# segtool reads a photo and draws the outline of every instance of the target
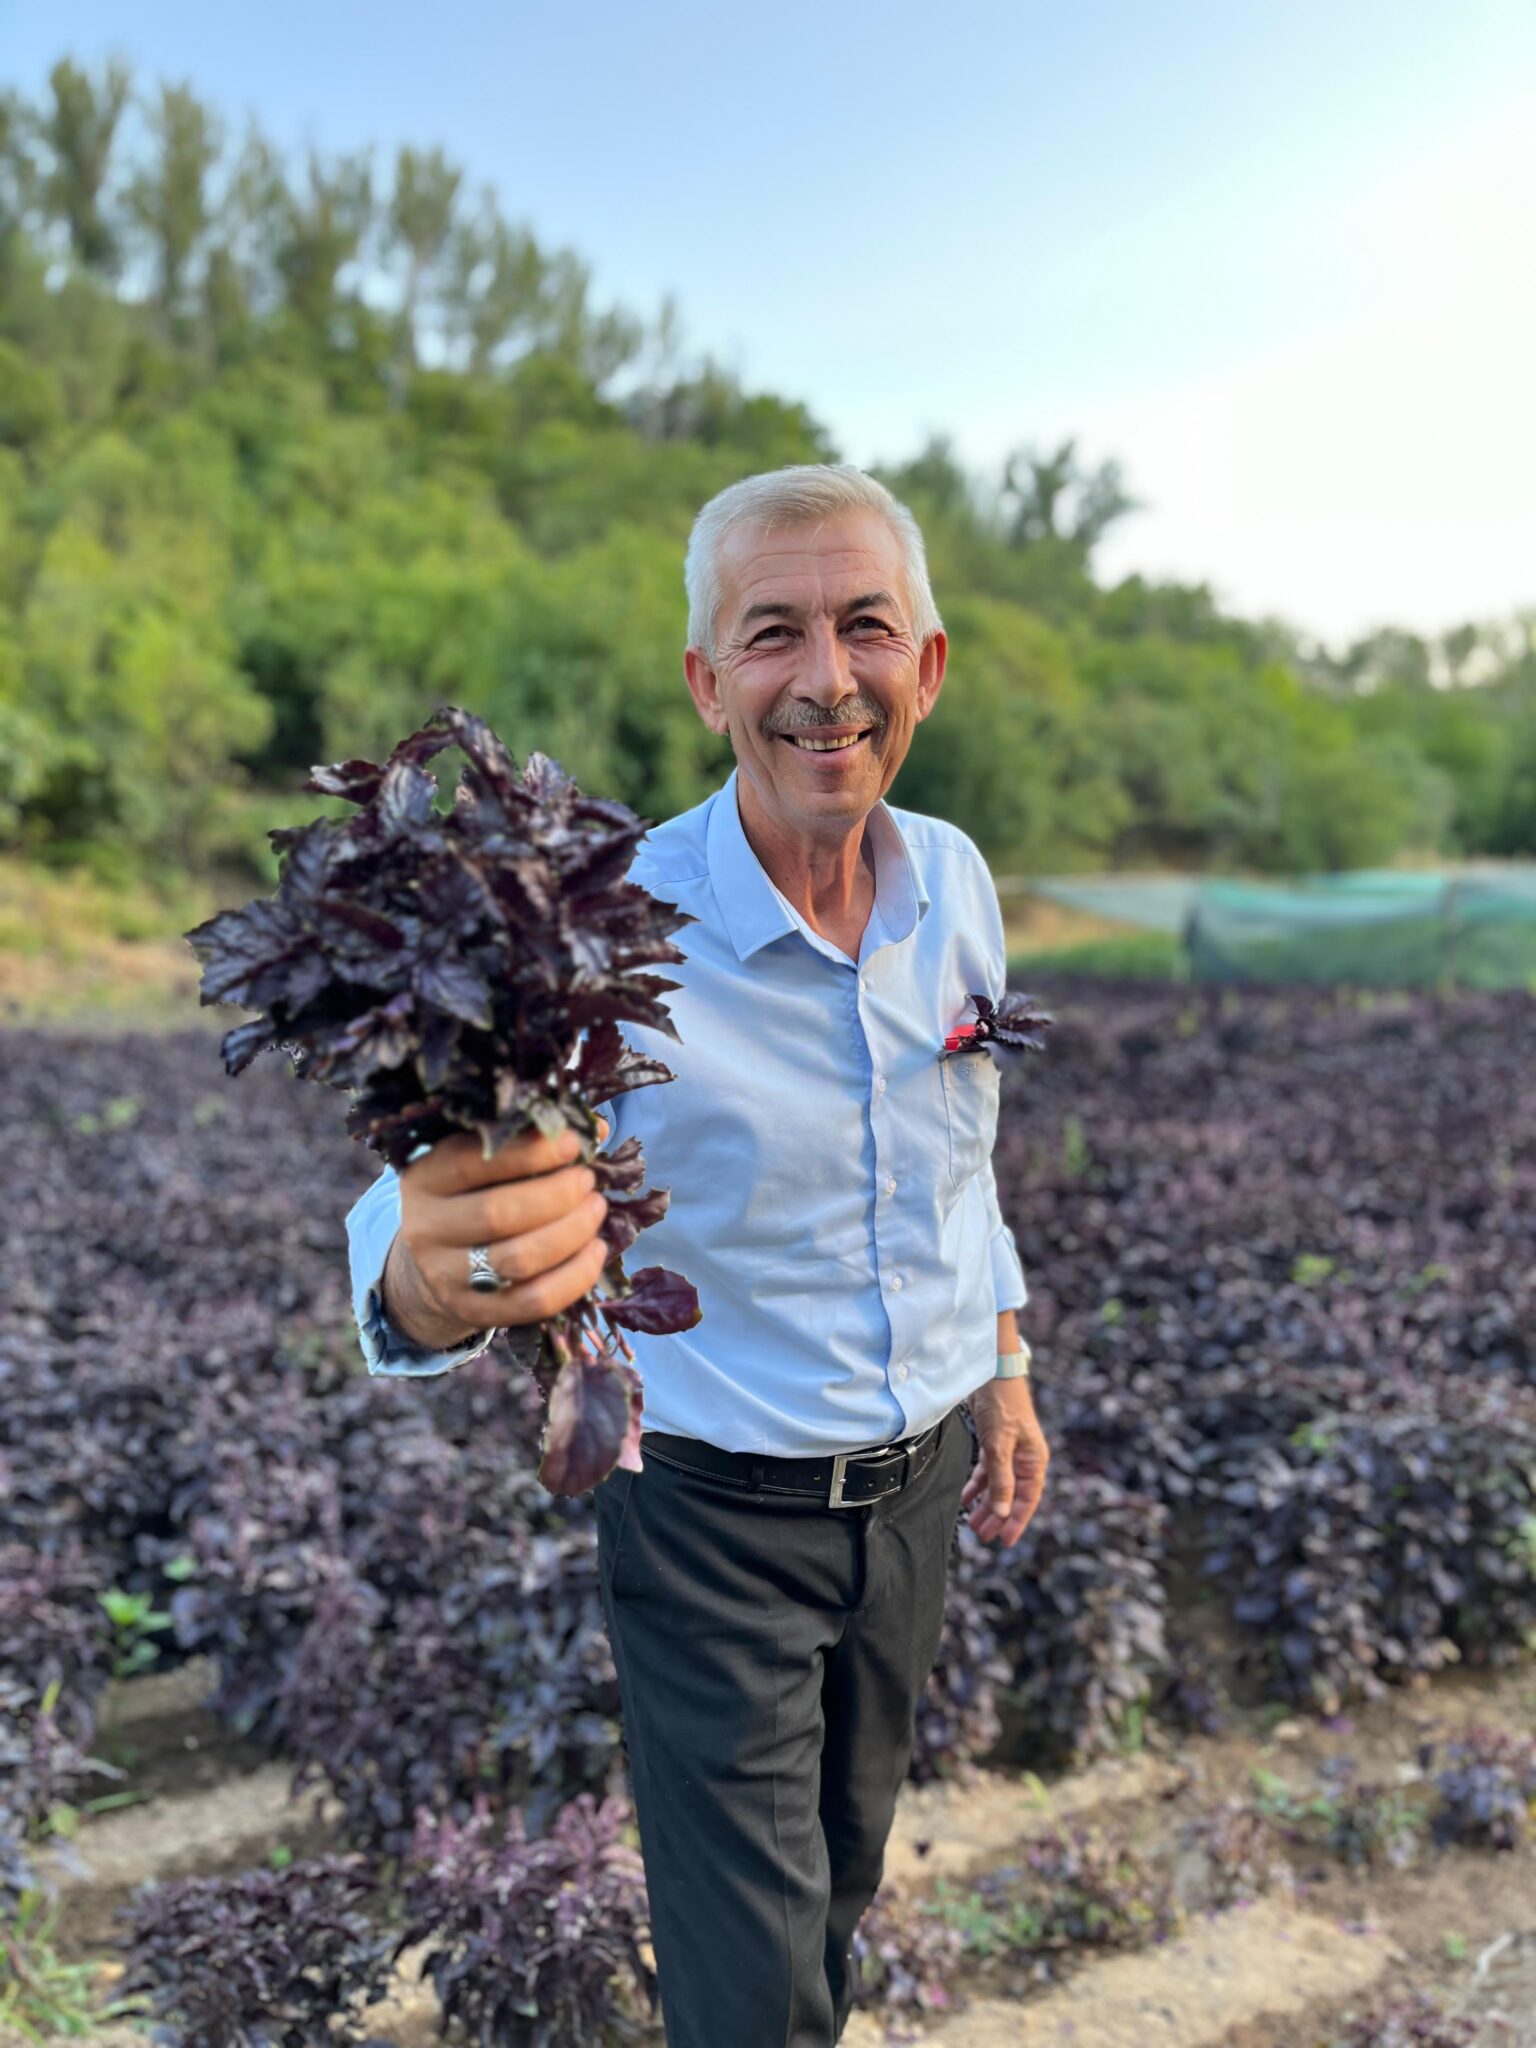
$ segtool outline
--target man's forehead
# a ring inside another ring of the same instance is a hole
[[[725,602],[734,609],[780,596],[797,605],[835,608],[857,594],[877,590],[900,593],[903,562],[896,536],[878,513],[862,512],[792,525],[743,524],[727,534],[719,559]]]

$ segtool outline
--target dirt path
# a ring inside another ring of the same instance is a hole
[[[994,1968],[974,1970],[965,1983],[969,2007],[927,2027],[935,2048],[1324,2048],[1345,2016],[1391,1985],[1424,1985],[1485,2020],[1486,2048],[1536,2048],[1536,1847],[1505,1854],[1462,1849],[1434,1853],[1414,1869],[1355,1872],[1301,1844],[1294,1853],[1296,1891],[1192,1916],[1175,1938],[1148,1950],[1068,1962],[1062,1980],[1012,1996]],[[1167,1852],[1192,1815],[1227,1797],[1252,1798],[1258,1769],[1302,1800],[1319,1790],[1329,1758],[1355,1757],[1361,1778],[1424,1788],[1415,1758],[1420,1741],[1446,1738],[1475,1718],[1518,1729],[1536,1725],[1536,1665],[1496,1675],[1453,1673],[1327,1723],[1255,1713],[1237,1717],[1228,1733],[1173,1743],[1155,1731],[1142,1754],[1103,1761],[1047,1784],[1032,1776],[982,1774],[974,1783],[905,1788],[887,1855],[886,1880],[911,1895],[942,1875],[953,1880],[1012,1861],[1021,1843],[1057,1820],[1112,1826],[1146,1853]],[[210,1667],[196,1663],[162,1678],[137,1681],[109,1697],[110,1752],[132,1760],[132,1784],[152,1794],[145,1803],[86,1820],[78,1838],[92,1876],[63,1884],[57,1944],[71,1959],[102,1958],[109,1985],[115,1913],[146,1877],[252,1867],[280,1843],[303,1855],[334,1840],[335,1805],[288,1798],[289,1767],[227,1737],[201,1704],[213,1681]],[[389,2001],[369,2011],[368,2031],[410,2048],[438,2040],[436,2000],[416,1980],[420,1955],[406,1954]],[[875,2048],[884,2030],[870,2015],[857,2015],[846,2048]],[[118,2027],[91,2038],[122,2048],[136,2036]]]
[[[1319,2003],[1370,1990],[1400,1958],[1394,1942],[1378,1933],[1344,1933],[1329,1922],[1276,1900],[1264,1899],[1193,1926],[1188,1933],[1147,1953],[1111,1957],[1087,1967],[1071,1981],[1029,2001],[983,1998],[933,2030],[934,2048],[1219,2048],[1235,2019],[1256,2011],[1293,2022]],[[865,2014],[845,2032],[846,2048],[877,2048],[885,2032]]]

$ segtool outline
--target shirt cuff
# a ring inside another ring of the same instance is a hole
[[[353,1205],[346,1218],[354,1314],[362,1353],[370,1376],[407,1377],[438,1375],[488,1349],[498,1333],[496,1327],[472,1335],[457,1346],[441,1351],[422,1350],[406,1341],[387,1319],[382,1306],[382,1280],[389,1249],[400,1225],[399,1177],[387,1167]]]
[[[421,1350],[407,1342],[394,1328],[382,1310],[382,1268],[378,1280],[367,1288],[358,1323],[361,1345],[370,1376],[409,1377],[439,1375],[487,1350],[498,1333],[496,1328],[475,1334],[457,1346],[439,1352]]]
[[[998,1314],[1026,1307],[1028,1299],[1028,1290],[1013,1233],[1003,1225],[990,1239],[990,1258],[995,1297],[995,1309]]]

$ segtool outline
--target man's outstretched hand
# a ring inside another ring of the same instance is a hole
[[[989,1381],[969,1396],[969,1406],[976,1425],[981,1455],[962,1491],[961,1507],[970,1509],[970,1527],[981,1540],[1000,1538],[1004,1548],[1014,1545],[1030,1521],[1042,1496],[1050,1453],[1035,1413],[1029,1380],[1023,1377]]]

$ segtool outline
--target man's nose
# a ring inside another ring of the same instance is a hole
[[[828,709],[850,696],[857,694],[859,686],[852,675],[848,651],[830,620],[817,621],[807,636],[805,659],[796,680],[796,694],[807,696]]]

